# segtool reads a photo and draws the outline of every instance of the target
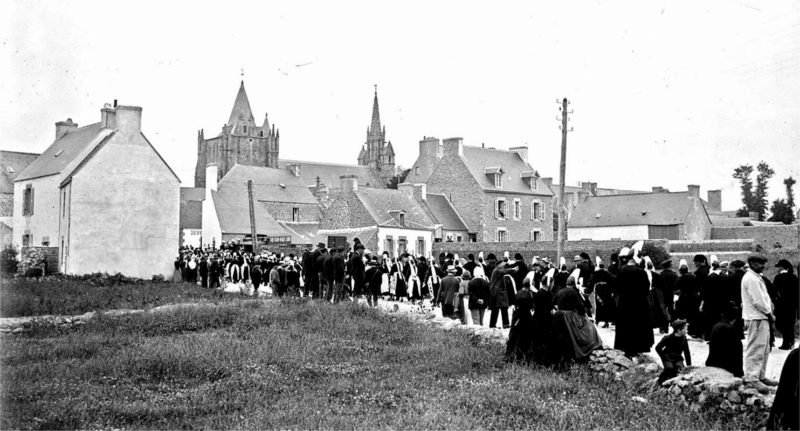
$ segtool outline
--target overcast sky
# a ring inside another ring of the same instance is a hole
[[[355,164],[370,121],[374,84],[378,85],[381,118],[401,166],[413,165],[422,136],[462,137],[465,144],[506,148],[528,144],[532,167],[558,182],[561,138],[557,98],[570,98],[572,132],[568,136],[567,185],[590,180],[602,187],[649,190],[658,185],[677,192],[699,183],[703,197],[708,189],[723,189],[723,210],[741,207],[740,191],[731,173],[738,164],[766,161],[777,173],[770,185],[770,200],[784,196],[783,179],[800,173],[800,1],[688,1],[438,2],[406,1],[320,2],[144,1],[128,2],[0,1],[0,88],[2,149],[42,153],[54,140],[54,123],[70,117],[82,126],[100,121],[102,104],[114,102],[143,107],[143,132],[181,178],[183,186],[193,186],[197,131],[204,128],[206,137],[216,136],[228,118],[242,78],[257,122],[267,113],[281,133],[281,158]]]

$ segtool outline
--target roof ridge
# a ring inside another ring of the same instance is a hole
[[[359,165],[346,164],[336,163],[331,163],[311,161],[305,161],[290,159],[279,159],[279,162],[290,163],[300,163],[313,164],[324,165],[343,166],[352,167],[365,168],[369,168],[369,166]]]
[[[485,150],[498,151],[506,152],[511,153],[516,153],[516,152],[509,150],[499,149],[495,148],[481,147],[470,145],[463,145],[463,147],[473,148]]]
[[[40,153],[33,153],[17,151],[9,150],[0,150],[0,153],[13,153],[18,154],[33,155],[38,156],[42,154]]]

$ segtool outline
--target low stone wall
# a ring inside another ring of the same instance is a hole
[[[30,247],[21,247],[21,257],[19,267],[19,271],[24,274],[27,269],[33,267],[43,267],[42,263],[45,262],[46,274],[51,274],[58,273],[59,269],[58,264],[58,248],[56,247],[28,246]]]
[[[736,227],[712,227],[711,240],[734,239],[753,239],[756,245],[766,250],[775,248],[775,243],[780,243],[781,248],[798,248],[798,237],[800,234],[800,227],[797,224],[793,225]]]
[[[703,253],[707,254],[719,252],[750,252],[755,251],[755,241],[752,239],[734,239],[732,240],[719,240],[697,241],[669,241],[668,250],[672,253]]]

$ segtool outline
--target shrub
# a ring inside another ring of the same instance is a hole
[[[10,276],[16,273],[18,268],[19,263],[17,259],[18,250],[17,247],[12,244],[7,244],[0,253],[0,273],[4,276]]]
[[[658,268],[661,262],[671,259],[671,255],[667,250],[662,242],[657,242],[645,241],[644,245],[640,254],[641,257],[647,256],[651,259],[655,267]]]

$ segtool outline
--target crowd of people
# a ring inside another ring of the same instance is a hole
[[[615,326],[614,347],[630,357],[649,352],[655,343],[654,329],[665,335],[656,348],[665,368],[660,380],[674,376],[686,365],[692,365],[687,338],[701,339],[710,345],[707,365],[726,369],[763,393],[778,383],[765,377],[767,359],[779,332],[783,341],[780,349],[794,348],[800,286],[792,264],[782,259],[774,265],[779,271],[772,281],[762,275],[767,259],[755,253],[745,261],[720,262],[715,256],[695,255],[692,272],[686,260],[681,260],[675,273],[670,258],[656,265],[649,256],[640,256],[642,242],[612,255],[608,267],[596,256],[594,262],[586,252],[574,257],[571,267],[563,257],[558,264],[537,256],[528,265],[520,254],[465,256],[441,252],[437,258],[402,254],[393,258],[386,252],[375,256],[356,238],[351,250],[318,244],[297,256],[268,253],[246,253],[239,243],[224,244],[218,249],[183,248],[175,262],[175,279],[198,283],[201,287],[216,288],[232,283],[258,297],[260,288],[275,296],[294,295],[335,302],[363,298],[375,308],[380,300],[420,303],[428,300],[446,316],[467,325],[483,325],[487,308],[490,327],[510,328],[506,354],[508,361],[535,361],[547,363],[584,358],[602,344],[595,325]]]

